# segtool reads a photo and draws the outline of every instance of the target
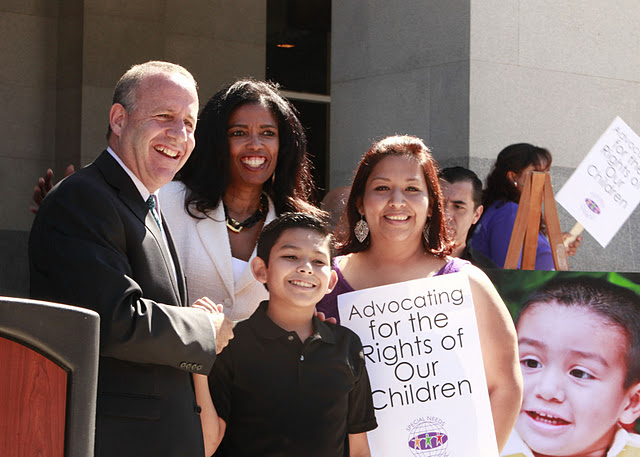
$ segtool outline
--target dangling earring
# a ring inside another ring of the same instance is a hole
[[[424,238],[427,242],[428,245],[429,241],[429,234],[430,224],[430,220],[427,220],[427,221],[423,229],[423,236]]]
[[[355,225],[354,229],[354,233],[359,242],[362,243],[367,237],[369,233],[369,227],[367,223],[364,219],[361,213],[361,218]]]

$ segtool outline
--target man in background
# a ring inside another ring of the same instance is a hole
[[[475,224],[479,221],[484,209],[481,203],[482,199],[482,182],[473,171],[458,166],[443,169],[440,173],[443,194],[445,201],[445,211],[448,233],[454,241],[454,250],[452,255],[469,261],[479,268],[499,268],[492,260],[472,248],[467,242],[471,238]]]

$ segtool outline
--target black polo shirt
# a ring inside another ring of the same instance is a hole
[[[288,332],[276,325],[265,313],[269,303],[264,301],[249,319],[238,324],[234,330],[234,337],[217,358],[209,378],[210,391],[219,416],[227,423],[225,437],[216,455],[238,457],[293,456],[344,457],[347,435],[365,432],[377,427],[373,406],[371,390],[359,337],[349,329],[313,318],[314,333],[303,343],[295,332]]]

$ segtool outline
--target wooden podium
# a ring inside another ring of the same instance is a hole
[[[503,269],[517,269],[519,260],[522,252],[521,270],[535,270],[536,253],[541,216],[543,213],[549,241],[556,270],[569,270],[566,251],[563,241],[549,172],[538,172],[534,171],[525,177],[524,189],[521,196],[508,250]],[[544,204],[544,213],[541,211]]]
[[[0,456],[5,457],[89,457],[94,455],[94,444],[99,342],[99,315],[93,311],[59,304],[14,298],[0,297]]]

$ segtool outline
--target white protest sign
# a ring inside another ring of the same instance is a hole
[[[602,246],[606,247],[616,233],[635,209],[640,201],[640,138],[621,118],[617,117],[599,139],[569,179],[556,195],[556,201],[564,207]]]
[[[338,301],[341,324],[355,331],[362,340],[367,368],[370,379],[379,428],[367,434],[373,457],[429,457],[462,456],[497,457],[498,453],[475,315],[469,283],[464,272],[445,275],[362,290],[340,295]]]

